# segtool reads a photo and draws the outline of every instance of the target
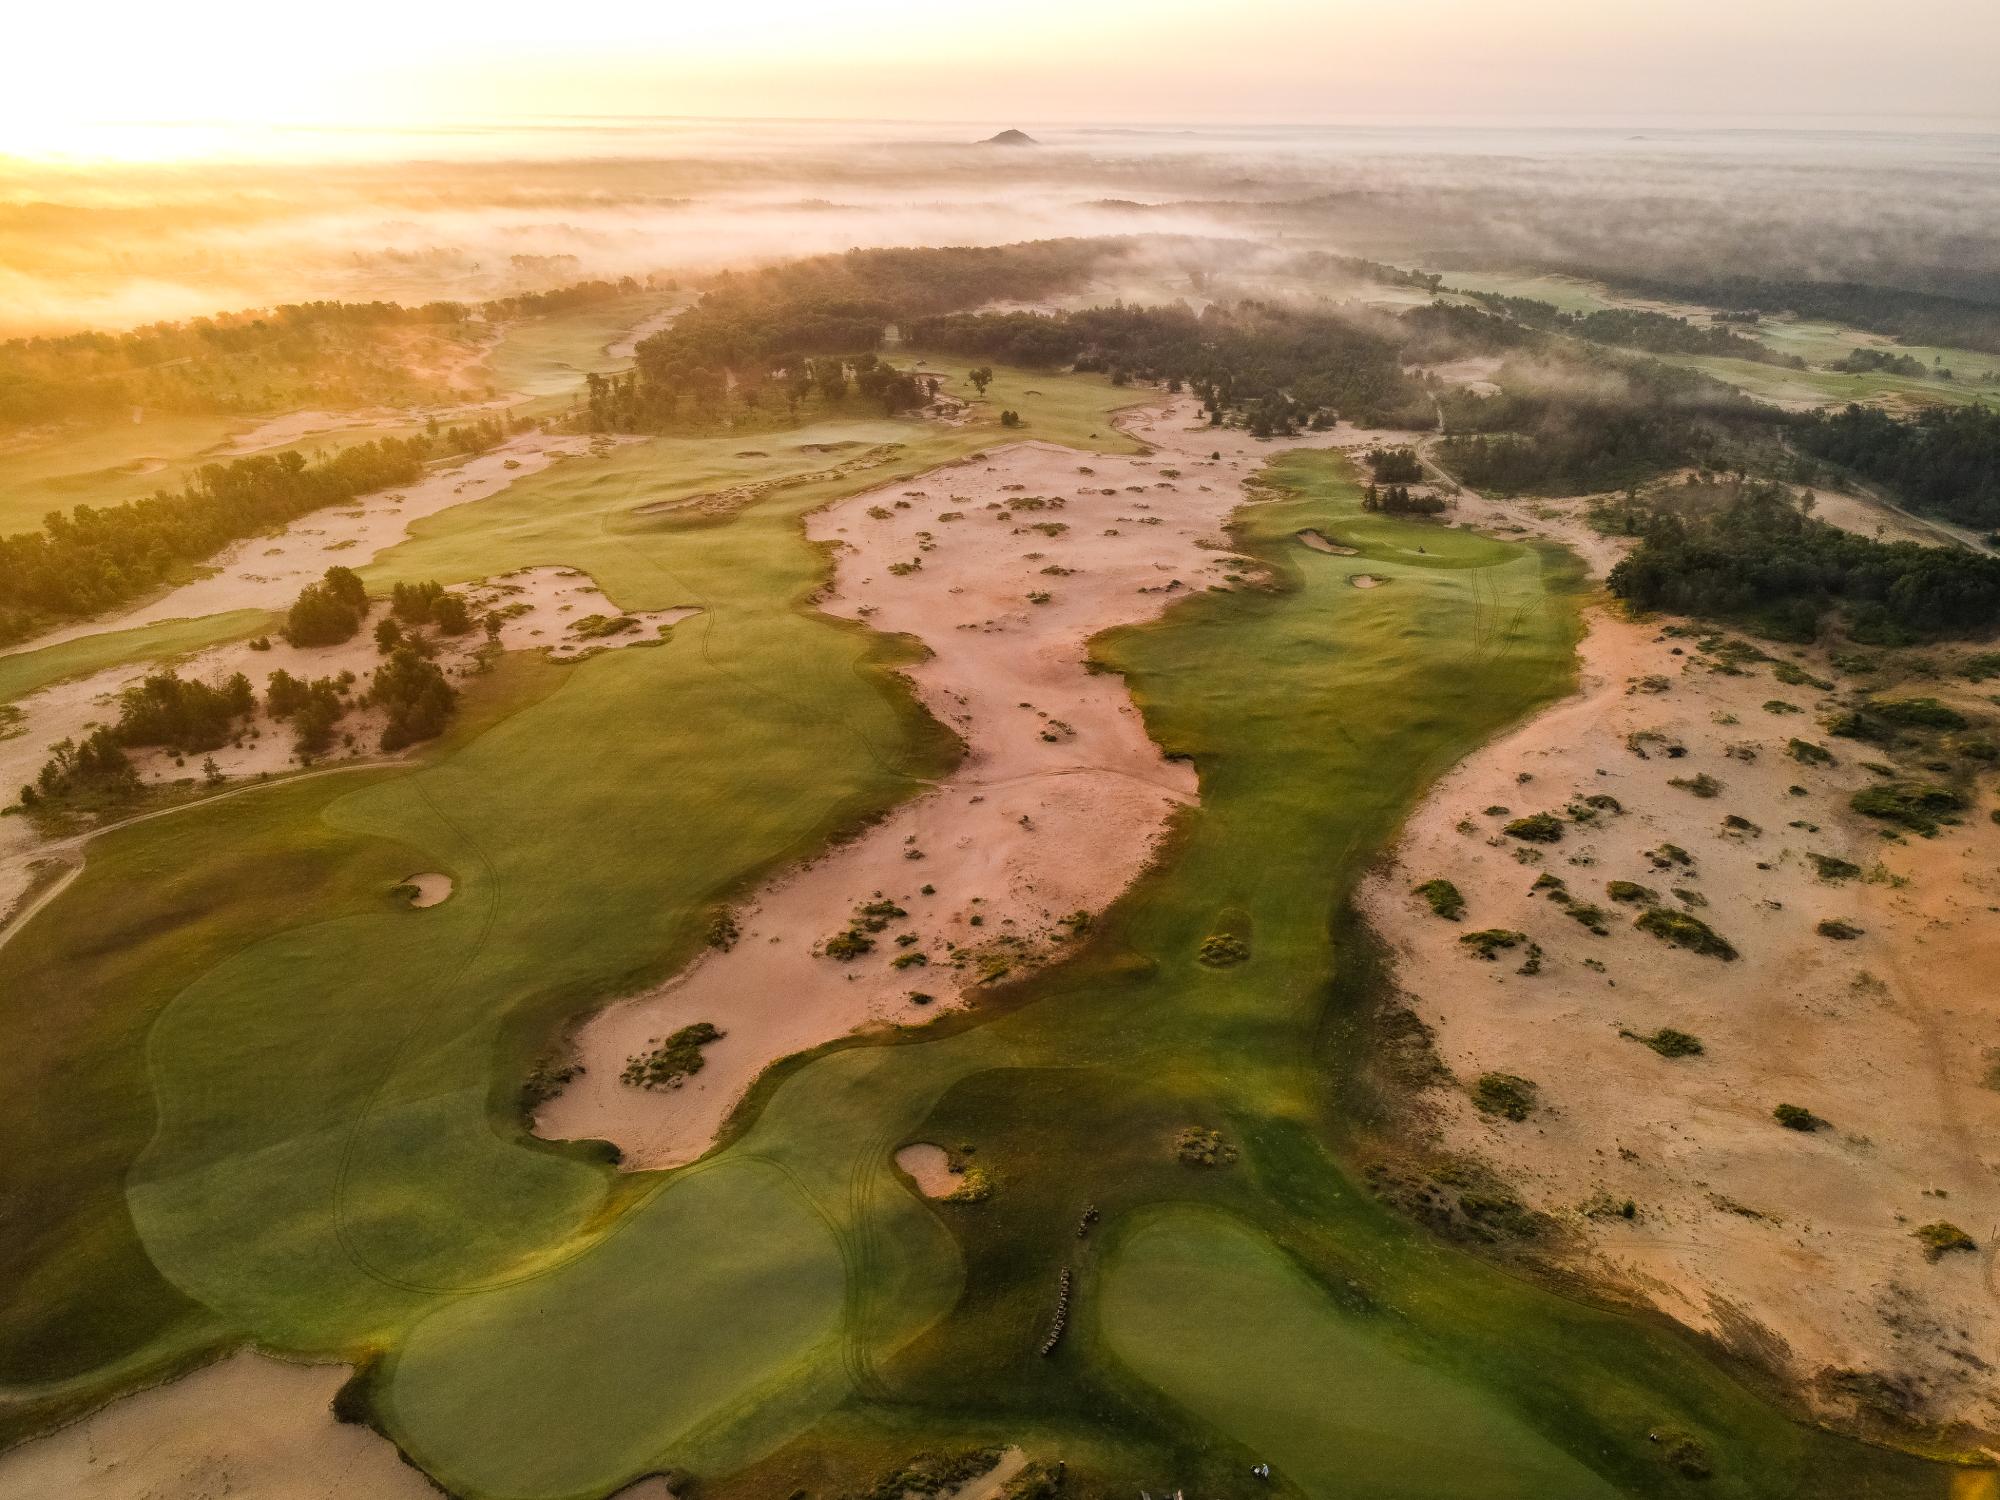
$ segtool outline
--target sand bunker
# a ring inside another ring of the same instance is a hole
[[[949,1154],[941,1147],[930,1143],[915,1143],[896,1151],[894,1158],[897,1167],[913,1179],[925,1197],[942,1198],[950,1196],[960,1185],[960,1177],[951,1171]]]
[[[453,893],[454,883],[448,875],[433,872],[410,875],[400,887],[408,891],[407,904],[413,910],[427,909],[441,904]]]
[[[1328,554],[1349,556],[1358,555],[1358,549],[1337,542],[1316,529],[1309,528],[1298,531],[1295,535],[1298,541],[1309,549]]]
[[[1799,1381],[1833,1415],[1846,1410],[1830,1371],[1863,1370],[1906,1392],[1918,1418],[2000,1428],[2000,1383],[1988,1358],[2000,1341],[1992,1246],[2000,1216],[2000,1094],[1984,1084],[2000,1031],[1999,829],[1982,816],[1931,840],[1890,842],[1846,807],[1849,795],[1877,779],[1860,764],[1871,755],[1817,727],[1834,698],[1753,663],[1739,675],[1713,670],[1690,642],[1592,611],[1580,693],[1475,755],[1446,780],[1409,823],[1392,863],[1362,891],[1362,907],[1397,950],[1399,984],[1461,1085],[1494,1071],[1532,1080],[1541,1102],[1525,1124],[1480,1114],[1462,1088],[1432,1093],[1440,1145],[1491,1161],[1528,1204],[1557,1218],[1573,1238],[1572,1265]],[[1729,962],[1662,943],[1633,924],[1653,904],[1705,920],[1741,953]],[[1928,1260],[1913,1230],[1940,1220],[1965,1227],[1978,1249]],[[1543,810],[1566,819],[1559,844],[1527,844],[1500,832],[1508,819]],[[1441,920],[1411,887],[1442,876],[1465,898],[1463,921]],[[1458,938],[1491,927],[1524,935],[1498,962],[1480,962]],[[1800,1104],[1829,1123],[1815,1133],[1786,1129],[1772,1118],[1778,1103]],[[1646,1043],[1666,1027],[1699,1040],[1699,1054],[1668,1057]],[[1834,765],[1804,764],[1787,750],[1792,736],[1829,746]],[[1817,655],[1797,664],[1824,681],[1840,675]],[[1847,862],[1857,873],[1827,877],[1814,855]],[[1527,941],[1539,946],[1539,972],[1521,973]],[[1824,920],[1860,930],[1839,941],[1819,931]],[[1719,785],[1709,798],[1688,789],[1703,774]]]
[[[1282,446],[1350,445],[1367,437],[1343,429],[1279,446],[1197,424],[1195,404],[1181,399],[1130,427],[1157,450],[1146,457],[1094,455],[1029,441],[851,498],[809,517],[808,535],[841,544],[827,611],[921,639],[932,654],[908,673],[929,710],[963,737],[969,751],[951,778],[849,842],[771,884],[736,914],[740,938],[659,989],[612,1006],[584,1026],[577,1042],[584,1073],[537,1116],[542,1135],[611,1139],[631,1168],[673,1166],[699,1157],[756,1075],[779,1058],[861,1028],[918,1022],[1049,960],[1146,865],[1173,812],[1196,793],[1191,768],[1161,758],[1119,678],[1086,671],[1087,641],[1112,625],[1143,620],[1241,566],[1213,540],[1243,496],[1242,481]],[[620,1083],[623,1066],[648,1040],[708,1020],[728,1034],[705,1050],[706,1066],[677,1091],[646,1091]]]
[[[219,1500],[233,1496],[267,1500],[325,1500],[333,1496],[388,1500],[436,1500],[437,1491],[384,1440],[364,1426],[338,1423],[331,1414],[331,1398],[350,1373],[346,1365],[298,1366],[243,1352],[170,1384],[126,1397],[69,1427],[0,1455],[0,1495],[69,1500]]]
[[[1384,581],[1381,577],[1367,573],[1348,574],[1347,581],[1351,586],[1362,589],[1370,589],[1380,586]]]

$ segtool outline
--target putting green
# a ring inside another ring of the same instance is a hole
[[[1421,1496],[1428,1500],[1564,1500],[1615,1496],[1619,1492],[1475,1387],[1418,1361],[1363,1316],[1345,1312],[1268,1241],[1229,1217],[1190,1208],[1150,1213],[1121,1238],[1102,1276],[1097,1316],[1106,1347],[1136,1373],[1203,1421],[1214,1424],[1313,1500]]]

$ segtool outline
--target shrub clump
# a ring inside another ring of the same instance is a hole
[[[1563,838],[1563,824],[1561,819],[1552,813],[1541,812],[1513,820],[1505,825],[1502,831],[1508,836],[1525,841],[1554,844]]]
[[[1500,1116],[1515,1122],[1525,1121],[1538,1105],[1538,1086],[1531,1081],[1513,1074],[1490,1072],[1481,1075],[1474,1085],[1472,1096],[1475,1106],[1484,1113]]]
[[[1175,1137],[1174,1148],[1176,1158],[1184,1165],[1199,1167],[1216,1167],[1229,1165],[1237,1159],[1237,1149],[1218,1132],[1191,1126],[1180,1130]]]
[[[1816,1132],[1827,1123],[1807,1108],[1788,1103],[1780,1103],[1773,1108],[1773,1119],[1786,1128],[1807,1133]]]
[[[1464,934],[1457,940],[1477,957],[1489,961],[1496,961],[1500,950],[1513,948],[1527,939],[1525,933],[1506,929],[1490,928]]]
[[[1830,882],[1859,877],[1863,871],[1856,863],[1834,856],[1809,851],[1808,856],[1819,878]]]
[[[1250,947],[1245,939],[1230,933],[1215,933],[1203,938],[1198,955],[1200,962],[1210,967],[1228,967],[1246,961],[1250,956]]]
[[[1965,804],[1960,793],[1934,784],[1913,782],[1894,782],[1857,791],[1849,801],[1853,810],[1865,816],[1898,825],[1925,836],[1934,835],[1938,830],[1940,820],[1962,810]]]
[[[1637,918],[1634,925],[1671,944],[1727,961],[1735,959],[1738,955],[1734,947],[1700,919],[1688,914],[1661,907],[1650,907]]]
[[[1464,897],[1454,883],[1439,876],[1414,886],[1414,893],[1424,898],[1436,916],[1455,922],[1463,917],[1465,909]]]
[[[1952,1252],[1976,1252],[1976,1242],[1962,1228],[1945,1221],[1937,1221],[1919,1227],[1912,1232],[1922,1245],[1925,1259],[1933,1263]]]
[[[1656,905],[1659,900],[1658,892],[1639,883],[1623,880],[1613,880],[1606,883],[1606,894],[1612,901],[1623,904],[1635,904]]]
[[[1620,1032],[1623,1036],[1642,1043],[1664,1058],[1680,1058],[1701,1055],[1706,1051],[1700,1040],[1691,1034],[1671,1027],[1663,1027],[1648,1035],[1642,1035],[1628,1030]]]
[[[1803,764],[1830,766],[1835,763],[1835,757],[1822,746],[1793,736],[1787,742],[1787,754],[1793,759]]]
[[[1691,778],[1676,777],[1669,780],[1669,785],[1689,792],[1698,798],[1711,799],[1718,795],[1722,787],[1721,783],[1705,771]]]
[[[630,1057],[621,1074],[622,1081],[629,1085],[653,1090],[680,1087],[685,1078],[700,1071],[706,1063],[701,1049],[726,1035],[710,1022],[696,1022],[675,1032],[648,1051]]]
[[[1851,940],[1863,935],[1864,930],[1855,925],[1840,919],[1828,918],[1818,922],[1815,929],[1819,936],[1840,941]]]

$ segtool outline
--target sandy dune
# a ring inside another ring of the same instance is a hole
[[[1834,1369],[1883,1375],[1914,1415],[2000,1431],[2000,1304],[1993,1282],[2000,1209],[2000,1094],[1985,1086],[2000,1029],[2000,830],[1979,811],[1935,840],[1889,841],[1845,805],[1879,751],[1827,736],[1816,722],[1832,695],[1775,681],[1767,664],[1728,676],[1700,663],[1693,643],[1592,610],[1580,693],[1471,757],[1412,817],[1394,857],[1362,893],[1364,911],[1397,951],[1399,983],[1461,1083],[1498,1071],[1536,1082],[1541,1106],[1524,1124],[1483,1115],[1455,1088],[1431,1096],[1441,1144],[1491,1161],[1528,1201],[1569,1226],[1573,1257],[1587,1272],[1806,1384]],[[1742,953],[1731,963],[1669,946],[1632,926],[1639,908],[1608,897],[1609,880],[1635,881],[1708,922]],[[1499,833],[1506,820],[1601,793],[1623,808],[1568,827],[1559,845],[1527,845]],[[1522,948],[1481,963],[1457,938],[1492,926],[1521,932],[1543,949],[1541,974],[1520,974]],[[1963,1227],[1979,1249],[1927,1261],[1913,1230],[1941,1220]],[[1455,882],[1467,901],[1462,922],[1440,920],[1410,889],[1438,875]],[[1531,886],[1544,873],[1564,880],[1575,905],[1601,908],[1603,937]],[[1668,1026],[1700,1038],[1702,1055],[1667,1059],[1635,1039]],[[1814,1134],[1782,1128],[1771,1116],[1777,1103],[1801,1104],[1829,1123]],[[1803,765],[1785,753],[1790,736],[1828,746],[1837,765]],[[1852,861],[1874,878],[1821,879],[1811,853]],[[1671,760],[1656,740],[1643,760],[1626,745],[1631,733],[1658,733],[1686,749]],[[1712,799],[1669,784],[1703,774],[1722,784]],[[1645,852],[1679,844],[1692,864],[1662,867]],[[1817,933],[1822,918],[1863,930],[1844,942]],[[1797,663],[1824,680],[1839,676],[1816,654]],[[1833,1413],[1843,1405],[1829,1381],[1813,1393]],[[1582,536],[1601,569],[1606,544]]]
[[[955,774],[852,842],[777,880],[737,914],[741,937],[659,989],[611,1006],[579,1033],[580,1079],[539,1112],[537,1130],[550,1137],[603,1137],[619,1144],[629,1167],[667,1167],[697,1158],[755,1077],[776,1059],[864,1027],[913,1022],[974,999],[982,982],[1016,975],[1056,954],[1072,934],[1064,919],[1102,910],[1144,866],[1174,810],[1196,795],[1191,769],[1165,760],[1147,735],[1121,679],[1085,670],[1086,642],[1110,626],[1144,619],[1232,571],[1219,529],[1243,497],[1241,482],[1281,446],[1200,425],[1185,399],[1130,426],[1155,452],[1114,458],[1027,441],[847,500],[809,518],[809,535],[842,543],[826,610],[921,639],[934,655],[909,673],[927,707],[965,740],[969,750]],[[726,1034],[705,1049],[705,1067],[678,1087],[650,1091],[620,1082],[625,1063],[683,1027],[708,1020]],[[865,903],[889,903],[870,951],[844,961],[820,946],[848,928]],[[1376,435],[1346,429],[1292,441],[1290,447],[1364,443]]]
[[[130,1395],[75,1425],[0,1455],[0,1496],[21,1500],[317,1500],[434,1500],[439,1492],[388,1443],[366,1427],[338,1423],[329,1416],[331,1397],[350,1374],[346,1365],[296,1366],[246,1351],[166,1386]]]

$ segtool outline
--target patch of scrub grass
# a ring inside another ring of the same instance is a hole
[[[1518,1075],[1496,1072],[1483,1073],[1476,1081],[1472,1090],[1472,1101],[1481,1112],[1517,1122],[1525,1121],[1538,1106],[1539,1090],[1535,1083]]]
[[[1773,1118],[1785,1128],[1806,1133],[1813,1133],[1824,1127],[1826,1122],[1807,1108],[1791,1103],[1780,1103],[1772,1110]]]
[[[1700,1040],[1692,1034],[1670,1027],[1663,1027],[1650,1034],[1642,1034],[1622,1029],[1620,1035],[1640,1042],[1664,1058],[1681,1058],[1702,1055],[1705,1050]]]
[[[1921,1244],[1925,1260],[1935,1263],[1948,1254],[1958,1252],[1974,1253],[1977,1249],[1976,1242],[1963,1229],[1947,1221],[1937,1221],[1917,1227],[1912,1234]]]
[[[1612,901],[1622,904],[1637,904],[1656,905],[1660,899],[1656,890],[1641,884],[1625,880],[1612,880],[1606,883],[1606,894]]]
[[[1862,789],[1852,795],[1850,806],[1864,816],[1905,828],[1927,837],[1935,835],[1942,824],[1964,809],[1966,799],[1955,790],[1929,783],[1897,781]]]
[[[1504,826],[1502,831],[1508,836],[1525,841],[1539,843],[1558,843],[1563,837],[1563,819],[1549,812],[1540,812],[1512,820]]]
[[[1864,929],[1844,920],[1835,918],[1821,919],[1816,925],[1815,930],[1819,936],[1834,940],[1843,941],[1851,940],[1864,936]]]
[[[685,1079],[702,1070],[705,1065],[704,1048],[725,1036],[713,1023],[702,1021],[681,1028],[647,1050],[630,1058],[621,1074],[621,1081],[632,1086],[654,1090],[680,1087]]]
[[[1414,892],[1425,900],[1434,914],[1447,920],[1456,921],[1463,917],[1465,910],[1465,902],[1461,893],[1454,883],[1441,877],[1436,877],[1419,884],[1413,888]]]
[[[1807,856],[1819,878],[1831,882],[1857,878],[1863,873],[1859,865],[1840,857],[1809,851]]]
[[[1726,960],[1733,960],[1738,956],[1735,948],[1704,921],[1687,913],[1660,907],[1650,907],[1635,920],[1635,926],[1667,942],[1694,952]]]
[[[1462,934],[1457,941],[1475,957],[1489,961],[1496,961],[1500,951],[1513,948],[1526,940],[1526,934],[1515,930],[1496,928],[1490,928]]]

